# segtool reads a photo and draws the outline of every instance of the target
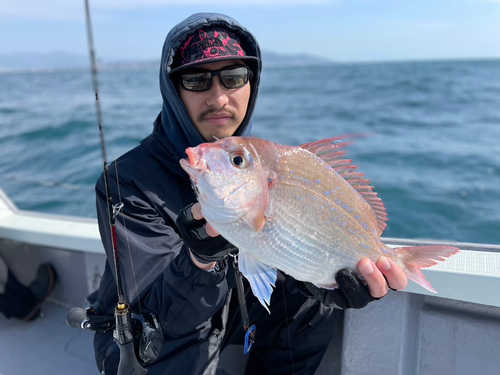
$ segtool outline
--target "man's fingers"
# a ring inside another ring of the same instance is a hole
[[[380,298],[386,295],[388,291],[388,286],[383,274],[375,265],[370,259],[364,257],[358,264],[358,269],[364,278],[369,288],[370,294],[375,298]]]
[[[192,215],[195,220],[200,220],[204,218],[204,217],[201,210],[201,204],[198,202],[191,207],[191,211]]]
[[[207,222],[205,225],[205,230],[207,234],[211,237],[215,237],[219,235],[219,233]]]
[[[380,257],[375,265],[370,259],[366,258],[362,259],[358,264],[358,268],[368,285],[371,295],[376,298],[380,298],[386,295],[388,291],[388,287],[399,290],[404,289],[407,285],[407,278],[401,268],[390,259],[386,257]]]
[[[191,211],[192,215],[195,220],[200,220],[204,218],[204,217],[201,210],[201,204],[198,202],[192,206]],[[208,223],[206,223],[204,228],[208,236],[212,237],[216,237],[220,234]]]
[[[397,265],[390,259],[383,256],[377,261],[376,265],[383,274],[387,280],[387,282],[391,288],[399,290],[406,288],[408,281],[406,276],[401,268]]]

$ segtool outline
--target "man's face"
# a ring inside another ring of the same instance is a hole
[[[179,94],[191,119],[199,132],[206,141],[210,142],[233,135],[245,117],[251,92],[250,82],[241,88],[233,89],[226,89],[220,81],[220,77],[216,76],[213,79],[211,88],[207,91],[201,92],[195,92],[186,90],[179,86]],[[239,64],[243,65],[242,60],[230,60],[201,65],[197,67],[201,69],[218,70],[225,67]]]

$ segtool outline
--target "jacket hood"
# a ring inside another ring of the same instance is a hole
[[[236,33],[244,43],[246,55],[258,57],[253,66],[254,76],[252,80],[252,88],[246,116],[234,135],[239,136],[246,136],[250,134],[252,118],[256,100],[259,91],[261,70],[261,55],[260,48],[256,39],[246,28],[230,17],[222,14],[212,13],[198,13],[191,16],[172,28],[165,40],[162,53],[160,69],[160,89],[163,100],[163,106],[161,112],[155,121],[153,132],[166,149],[177,166],[180,159],[185,157],[185,150],[189,147],[194,147],[205,141],[191,120],[173,82],[169,76],[175,53],[187,37],[203,27],[214,25],[222,26]],[[174,170],[179,171],[180,167]],[[147,144],[142,144],[147,148]]]

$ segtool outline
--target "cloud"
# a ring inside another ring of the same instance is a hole
[[[45,2],[38,0],[2,0],[2,5],[0,8],[0,17],[17,17],[31,19],[80,19],[84,11],[84,0],[49,0],[49,2]],[[179,6],[200,5],[207,6],[207,0],[92,0],[89,1],[91,11],[104,11],[151,8],[158,7]],[[339,2],[341,0],[239,0],[231,3],[228,7],[236,6],[269,5],[287,6],[292,5],[308,5],[330,4]]]

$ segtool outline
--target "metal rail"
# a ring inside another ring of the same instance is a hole
[[[444,245],[448,245],[456,247],[463,250],[468,250],[488,252],[493,252],[500,253],[500,245],[492,244],[487,244],[465,243],[450,241],[442,240],[420,239],[410,239],[388,238],[382,237],[381,239],[386,245],[417,246]]]

